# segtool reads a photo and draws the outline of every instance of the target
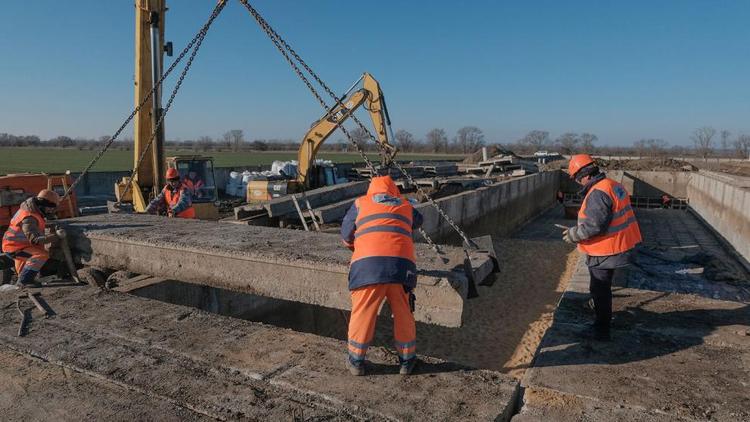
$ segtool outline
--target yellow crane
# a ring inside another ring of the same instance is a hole
[[[164,54],[172,56],[172,43],[164,43],[165,16],[167,9],[166,0],[135,0],[135,106],[142,105],[134,117],[134,178],[125,177],[115,185],[115,195],[119,203],[132,203],[135,212],[144,212],[150,199],[158,195],[165,182],[164,175],[167,168],[176,168],[184,179],[191,173],[202,182],[200,189],[193,198],[193,205],[198,219],[213,219],[218,217],[218,210],[215,204],[218,200],[217,190],[214,181],[213,158],[196,155],[188,155],[165,157],[163,111],[161,104],[161,87],[157,82],[162,78]],[[145,101],[153,89],[150,101]]]
[[[247,198],[248,202],[262,201],[271,199],[276,188],[286,183],[286,193],[291,193],[322,186],[324,182],[316,170],[315,161],[316,156],[321,146],[330,136],[338,128],[362,106],[367,110],[372,121],[378,143],[384,147],[384,161],[392,160],[396,153],[396,148],[389,142],[393,136],[390,126],[390,120],[384,96],[378,81],[370,74],[365,72],[352,86],[347,92],[341,102],[333,107],[323,116],[313,123],[302,139],[298,153],[298,165],[296,178],[287,182],[261,181],[251,181],[248,185]],[[361,82],[361,88],[355,89]]]

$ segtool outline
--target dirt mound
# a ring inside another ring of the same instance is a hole
[[[500,155],[511,156],[515,158],[521,158],[512,151],[504,149],[498,145],[490,145],[486,147],[487,149],[487,153],[488,157],[494,157]],[[483,157],[482,150],[480,149],[474,153],[466,157],[463,161],[463,163],[471,164],[475,164],[483,161]]]
[[[639,159],[626,159],[614,160],[596,159],[595,161],[598,166],[603,169],[612,170],[651,171],[694,171],[698,169],[690,163],[686,161],[669,158],[643,158]]]

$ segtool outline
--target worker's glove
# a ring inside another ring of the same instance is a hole
[[[55,230],[55,234],[56,234],[58,238],[63,239],[67,238],[66,237],[66,233],[64,229],[60,228]]]
[[[346,241],[342,239],[342,242],[346,248],[353,252],[354,250],[354,244],[352,243],[346,242]]]
[[[577,232],[576,231],[577,227],[571,227],[563,232],[563,234],[562,239],[567,243],[574,244],[580,242],[581,239],[577,236]]]

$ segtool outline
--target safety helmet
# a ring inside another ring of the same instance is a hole
[[[52,190],[46,189],[42,189],[37,195],[37,199],[45,201],[53,206],[58,206],[61,200],[59,194]]]
[[[179,179],[179,173],[177,169],[173,168],[168,168],[166,172],[166,179],[169,180],[175,179]]]
[[[589,165],[594,163],[593,158],[588,154],[578,154],[572,156],[570,160],[568,170],[570,178],[574,178],[576,174],[583,168]]]

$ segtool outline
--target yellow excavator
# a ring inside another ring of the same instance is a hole
[[[155,86],[163,75],[163,54],[172,55],[172,43],[163,43],[166,8],[166,0],[136,0],[135,29],[135,106],[140,105],[153,89],[151,100],[144,103],[134,117],[134,178],[126,177],[115,184],[115,193],[118,203],[132,203],[135,212],[144,212],[150,199],[158,195],[165,183],[164,175],[167,168],[176,168],[183,179],[189,178],[198,186],[193,199],[193,205],[198,219],[218,219],[218,195],[215,182],[212,158],[195,155],[185,155],[165,157],[164,144],[164,122],[158,125],[163,111],[161,104],[161,86]],[[158,126],[158,130],[151,142],[154,128]]]
[[[354,114],[357,109],[363,105],[368,112],[374,127],[378,143],[382,145],[387,153],[386,160],[392,160],[397,150],[390,142],[393,137],[390,125],[390,119],[383,93],[377,80],[370,73],[364,73],[352,86],[344,96],[341,102],[333,107],[323,116],[312,125],[303,138],[298,153],[298,164],[296,178],[289,180],[258,180],[249,182],[247,190],[247,201],[252,203],[266,201],[276,196],[285,194],[298,192],[323,186],[327,184],[325,175],[315,163],[316,156],[321,146],[340,125]]]

